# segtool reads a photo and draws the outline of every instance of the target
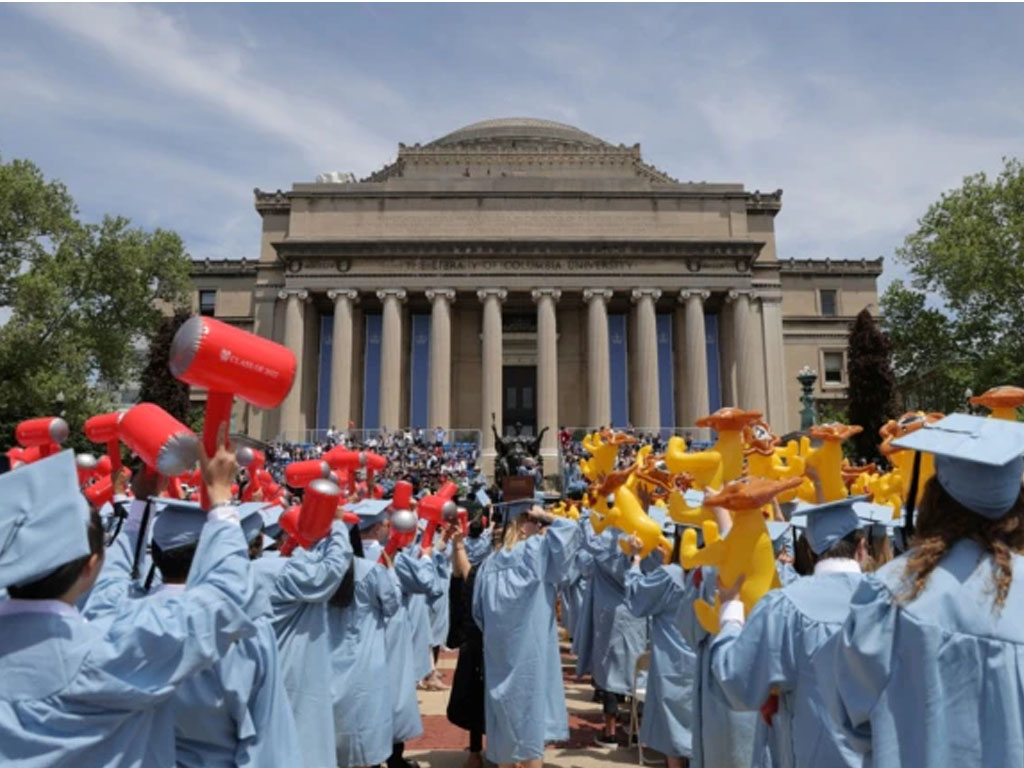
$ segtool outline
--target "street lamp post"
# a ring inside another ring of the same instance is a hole
[[[817,378],[816,371],[805,365],[798,373],[797,377],[802,389],[802,393],[800,399],[802,404],[800,430],[808,430],[814,423],[815,417],[813,388]]]

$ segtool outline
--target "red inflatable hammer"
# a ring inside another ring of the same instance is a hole
[[[187,384],[208,389],[202,444],[210,457],[216,452],[218,432],[222,424],[229,422],[234,396],[259,408],[270,409],[278,407],[291,388],[296,373],[296,361],[293,353],[282,345],[209,317],[192,317],[179,328],[171,344],[169,367],[174,376]]]
[[[123,416],[123,412],[112,412],[91,417],[84,423],[84,431],[86,436],[91,442],[106,444],[108,458],[109,456],[112,471],[121,467],[121,458],[119,442],[120,438],[118,427],[120,421]]]
[[[285,481],[287,485],[295,489],[307,487],[315,480],[328,478],[331,470],[327,462],[319,459],[292,462],[285,467]]]
[[[336,485],[325,479],[320,478],[311,481],[305,489],[301,507],[293,507],[281,517],[280,524],[290,537],[281,547],[281,554],[288,557],[297,545],[307,549],[329,533],[339,505],[341,491]]]
[[[198,457],[198,438],[194,433],[157,405],[150,403],[140,403],[125,413],[119,422],[119,433],[123,442],[151,469],[167,477],[177,476],[194,466]]]
[[[39,458],[44,458],[58,451],[60,446],[68,437],[69,429],[65,419],[58,417],[42,417],[23,421],[16,426],[16,438],[18,443],[25,448],[34,448],[38,449],[38,455],[33,458],[30,452],[25,452],[22,459],[26,464]]]

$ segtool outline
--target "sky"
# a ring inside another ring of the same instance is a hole
[[[784,190],[782,211],[775,221],[780,258],[887,258],[882,286],[903,272],[892,255],[932,201],[974,172],[997,173],[1005,156],[1024,156],[1024,5],[664,5],[660,4],[253,5],[1,5],[0,13],[0,159],[28,158],[69,187],[85,219],[124,214],[139,226],[177,229],[194,258],[258,258],[260,222],[253,206],[252,188],[284,189],[327,171],[350,171],[361,177],[393,161],[399,143],[424,143],[478,120],[500,117],[537,117],[569,123],[613,143],[640,143],[645,160],[682,181],[741,182],[749,189]]]

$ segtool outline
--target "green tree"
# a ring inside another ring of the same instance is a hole
[[[892,339],[897,380],[909,406],[948,410],[963,407],[963,391],[969,386],[977,393],[997,384],[1022,384],[1024,378],[1024,168],[1021,160],[1007,159],[1001,172],[993,180],[982,172],[965,178],[961,186],[942,195],[919,220],[917,231],[908,236],[896,257],[910,268],[909,285],[894,282],[882,299],[885,328]]]
[[[182,304],[188,293],[190,263],[179,235],[159,229],[150,232],[132,227],[125,217],[105,217],[100,224],[81,222],[74,202],[62,183],[46,180],[38,167],[26,160],[0,161],[0,322],[0,443],[13,441],[13,425],[27,417],[54,414],[60,393],[73,435],[79,435],[83,419],[111,405],[114,390],[136,376],[142,362],[139,347],[152,334],[162,318],[161,308]]]
[[[172,315],[164,317],[150,340],[147,365],[141,371],[139,400],[155,403],[184,424],[189,424],[192,411],[189,394],[189,386],[169,374],[168,365],[171,344],[174,336],[183,323],[191,317],[191,312],[182,306]]]
[[[895,378],[890,361],[890,341],[886,334],[880,330],[869,310],[865,308],[859,313],[851,327],[848,343],[847,371],[849,384],[847,423],[863,426],[863,431],[851,439],[851,447],[854,457],[869,461],[878,459],[878,430],[887,420],[895,415]]]

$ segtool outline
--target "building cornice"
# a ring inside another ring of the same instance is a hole
[[[703,260],[714,262],[717,267],[723,261],[733,261],[737,272],[747,273],[765,244],[760,241],[744,240],[722,241],[698,241],[674,240],[670,241],[556,240],[433,240],[383,241],[315,240],[290,239],[271,243],[282,262],[309,257],[369,258],[452,257],[466,258],[511,257],[519,258],[592,257],[685,259],[687,271],[700,272]]]
[[[289,213],[291,209],[291,193],[283,191],[279,189],[273,192],[264,192],[258,188],[254,188],[254,202],[256,210],[261,214],[268,213]]]
[[[882,274],[884,263],[884,258],[880,257],[876,259],[796,259],[781,259],[777,261],[780,272],[784,275],[791,274],[815,275],[850,276],[878,276]]]
[[[240,259],[220,259],[216,260],[206,259],[193,259],[190,273],[194,276],[207,275],[225,275],[230,276],[255,275],[258,267],[258,262],[248,260],[244,257]]]

